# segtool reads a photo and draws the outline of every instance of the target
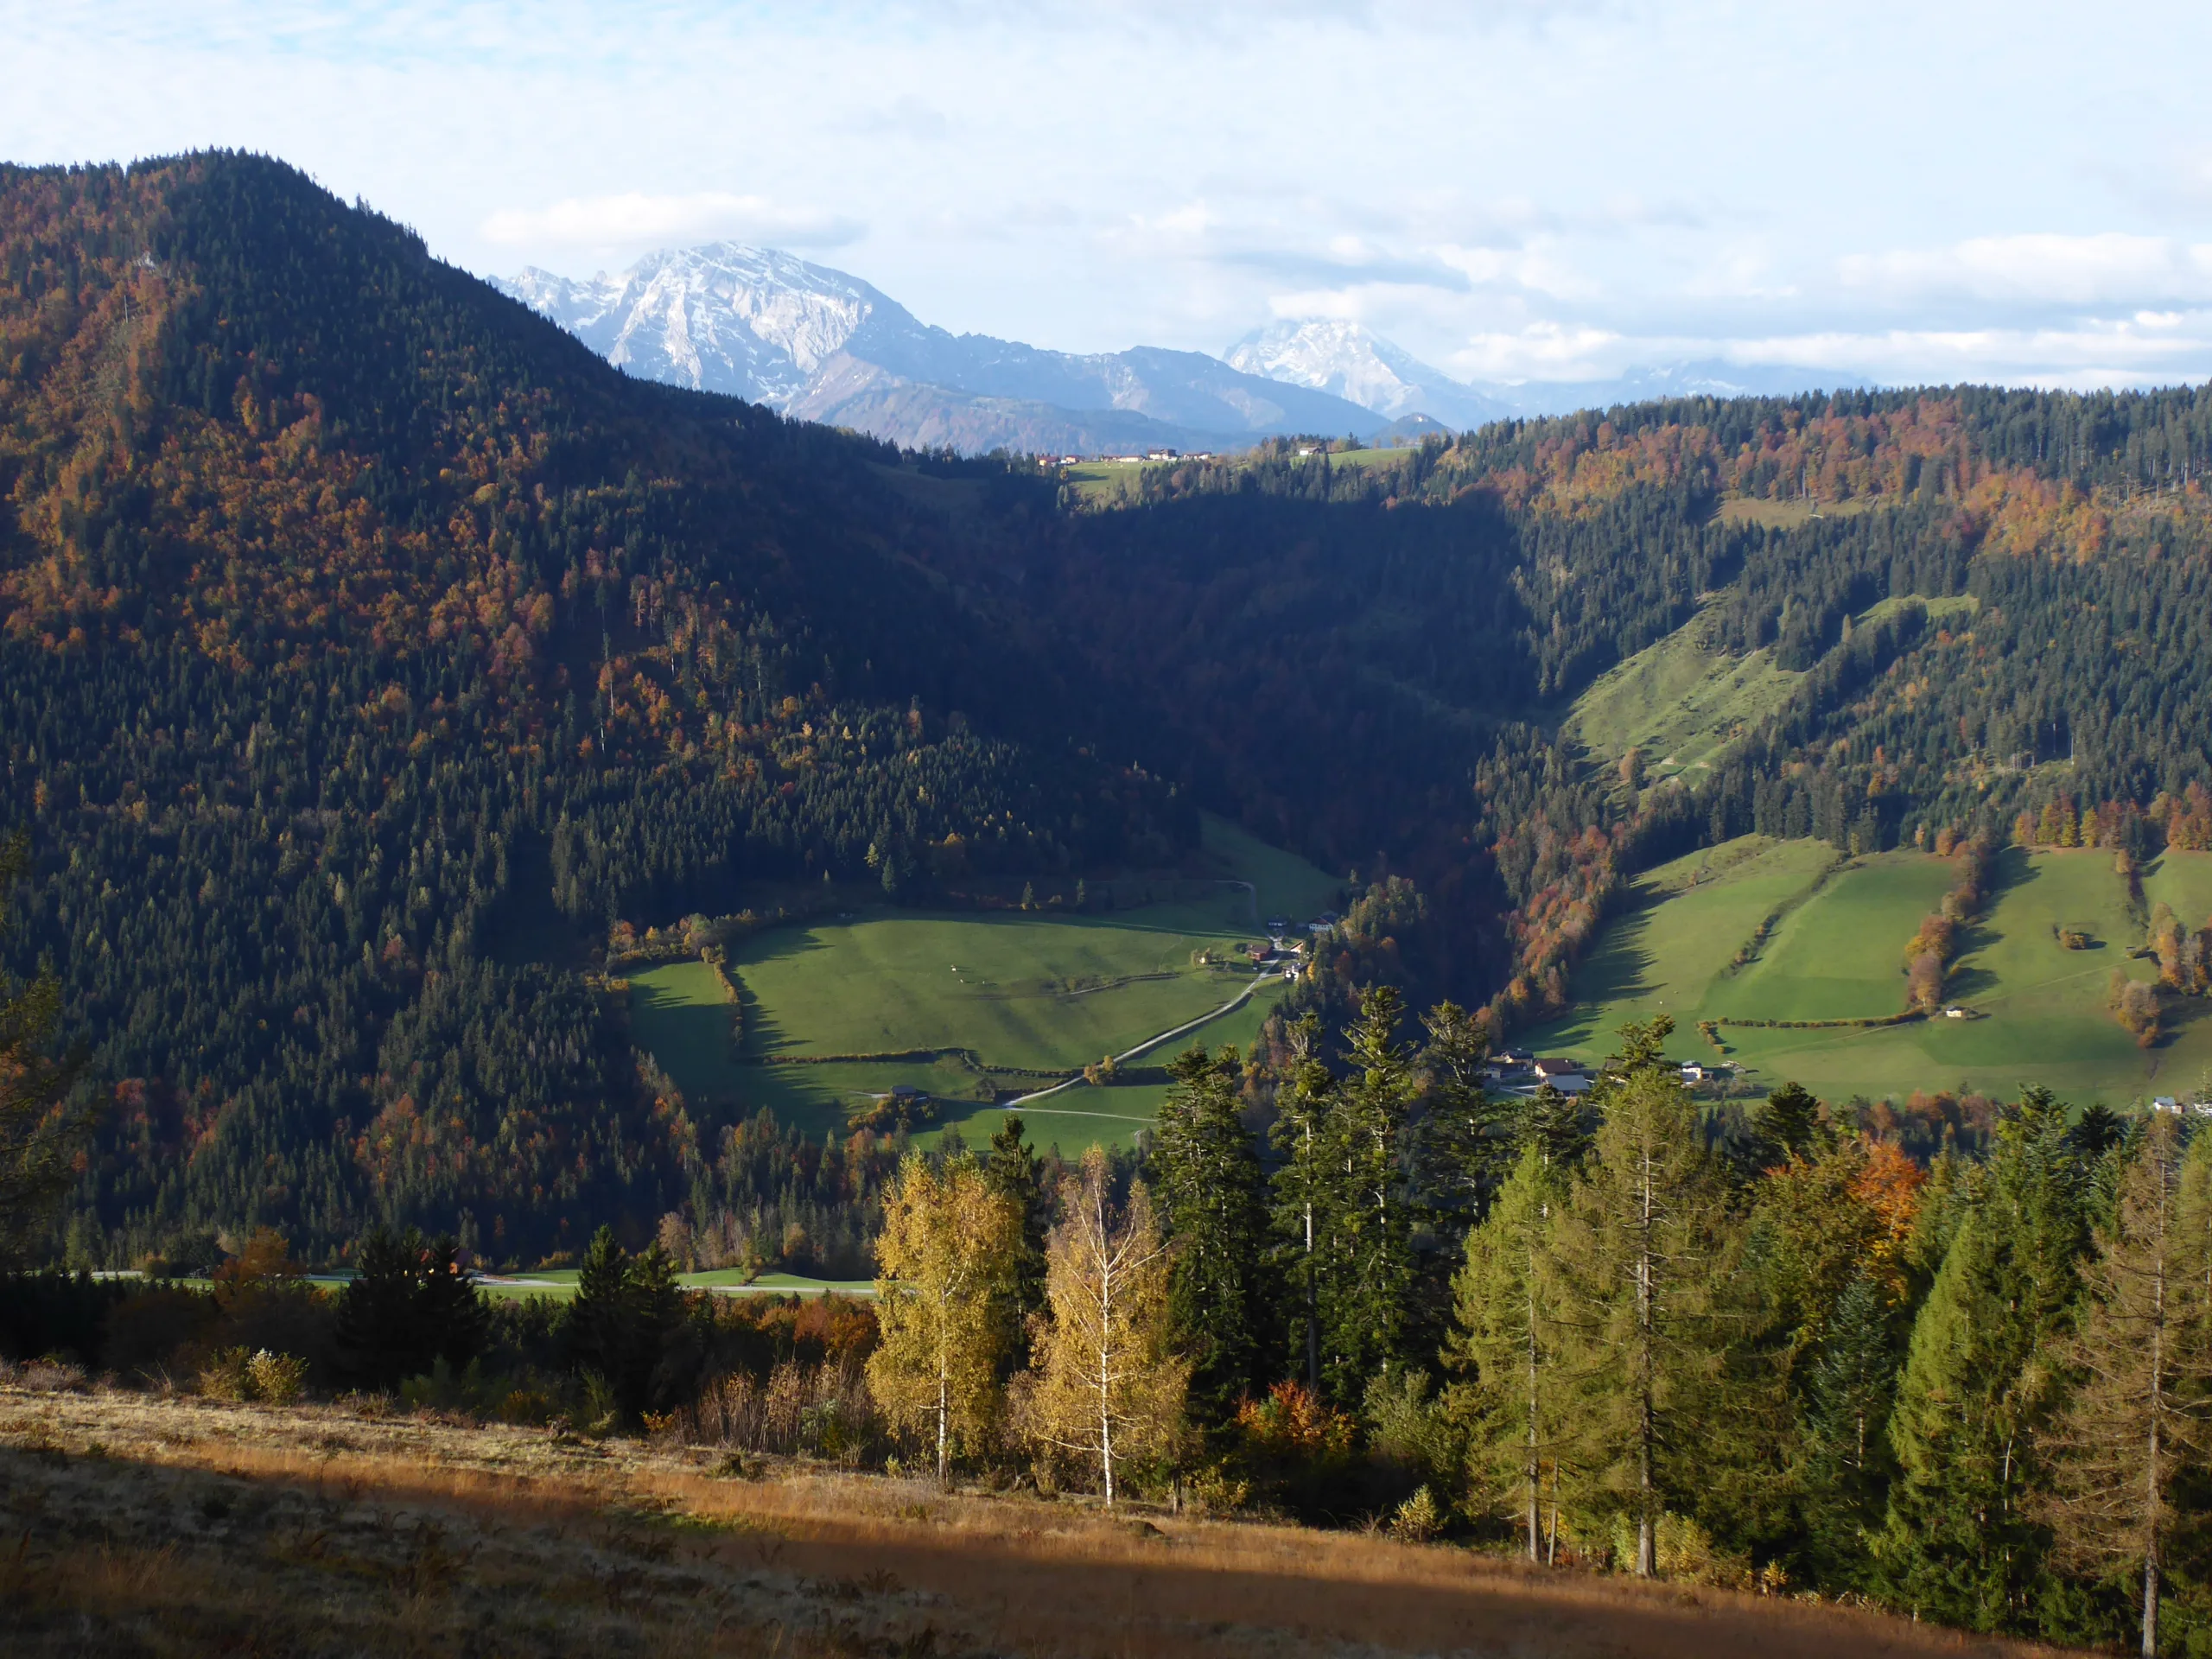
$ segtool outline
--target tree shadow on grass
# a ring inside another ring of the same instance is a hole
[[[1989,890],[1984,893],[1979,915],[1958,930],[1953,966],[1945,979],[1944,995],[1948,1001],[1967,1001],[1995,991],[2000,982],[1996,976],[1974,960],[1999,943],[2003,937],[1990,922],[2001,896],[2011,889],[2043,879],[2024,849],[2010,847],[2000,850],[1993,865],[1993,879]]]
[[[1646,941],[1658,901],[1648,899],[1634,909],[1614,920],[1604,948],[1586,959],[1574,971],[1573,995],[1576,1001],[1587,1004],[1634,1000],[1648,995],[1658,987],[1649,976],[1657,960]]]

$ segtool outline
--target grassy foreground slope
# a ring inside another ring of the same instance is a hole
[[[1171,1513],[1141,1500],[1111,1518],[1087,1501],[967,1491],[748,1452],[741,1479],[721,1446],[613,1440],[329,1406],[275,1408],[120,1393],[51,1394],[0,1388],[0,1511],[19,1538],[0,1562],[8,1652],[23,1656],[277,1654],[306,1656],[687,1654],[809,1659],[830,1656],[1138,1654],[1175,1659],[1460,1653],[1698,1659],[1957,1653],[1959,1635],[1862,1611],[1701,1587],[1535,1571],[1463,1548]],[[1980,1637],[1975,1649],[1998,1656],[2050,1650]]]
[[[2164,1037],[2145,1051],[2107,1011],[2112,974],[2150,981],[2155,965],[2129,957],[2143,934],[2109,852],[2008,850],[2000,856],[1996,890],[1980,922],[1965,932],[1947,994],[1980,1017],[1875,1027],[1758,1028],[1732,1021],[1864,1019],[1895,1014],[1904,1003],[1903,946],[1952,881],[1948,862],[1907,850],[1843,861],[1824,843],[1751,837],[1701,852],[1648,873],[1576,976],[1577,1008],[1530,1038],[1539,1048],[1593,1058],[1611,1049],[1620,1024],[1665,1011],[1677,1021],[1670,1052],[1681,1059],[1721,1058],[1698,1031],[1698,1021],[1718,1019],[1727,1056],[1764,1087],[1792,1077],[1833,1098],[1967,1089],[2002,1096],[2037,1082],[2077,1103],[2118,1102],[2196,1088],[2212,1071],[2212,1028],[2195,1002],[2169,999]],[[2145,874],[2146,898],[2164,896],[2194,925],[2212,894],[2212,854],[2168,853]],[[2061,928],[2088,934],[2088,949],[2064,949]]]
[[[1340,885],[1324,873],[1215,817],[1204,821],[1205,874],[1128,879],[1111,884],[1126,907],[1113,910],[931,912],[883,908],[758,933],[731,949],[728,969],[741,990],[743,1050],[731,1052],[729,1011],[712,969],[698,961],[661,963],[631,976],[632,1031],[689,1097],[763,1109],[815,1134],[841,1129],[853,1115],[900,1084],[918,1088],[944,1103],[978,1102],[971,1111],[952,1105],[939,1120],[972,1141],[988,1135],[1002,1116],[993,1091],[1043,1090],[1058,1077],[1217,1010],[1255,983],[1249,969],[1201,964],[1202,953],[1224,958],[1274,913],[1304,918],[1335,901]],[[1096,1141],[1124,1141],[1157,1113],[1161,1084],[1075,1089],[1021,1109],[1036,1141],[1071,1150]],[[1281,984],[1269,979],[1244,1006],[1203,1026],[1186,1040],[1249,1045]]]

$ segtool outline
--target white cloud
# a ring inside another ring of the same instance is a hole
[[[2083,306],[2212,299],[2212,245],[2115,232],[2088,235],[2037,233],[1971,238],[1942,248],[1849,256],[1840,261],[1840,276],[1847,288],[1872,290],[1902,300],[1957,295],[1992,302],[2031,302]]]
[[[1538,238],[1520,247],[1468,247],[1445,245],[1433,251],[1438,262],[1459,271],[1478,287],[1517,288],[1561,300],[1586,301],[1598,297],[1601,285],[1568,264],[1560,254],[1556,243],[1550,238]]]
[[[1618,372],[1627,341],[1618,333],[1585,325],[1541,321],[1513,332],[1478,334],[1450,353],[1442,365],[1462,379],[1515,382],[1529,380],[1587,380]]]
[[[817,210],[783,207],[764,197],[710,191],[669,196],[636,193],[562,200],[541,209],[501,209],[485,219],[480,230],[486,241],[503,247],[566,248],[601,251],[721,238],[755,241],[788,247],[827,248],[849,245],[864,234],[866,227],[853,219]]]

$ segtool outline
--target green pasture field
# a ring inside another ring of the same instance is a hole
[[[1725,1016],[1788,1020],[1848,1019],[1894,1014],[1903,1007],[1905,988],[1904,948],[1956,879],[1951,861],[1914,852],[1902,851],[1853,861],[1837,870],[1815,894],[1786,914],[1753,961],[1713,989],[1708,1012]]]
[[[1698,1046],[1694,1030],[1738,949],[1749,942],[1764,918],[1802,899],[1840,857],[1826,842],[1748,836],[1659,866],[1637,880],[1625,912],[1611,923],[1573,977],[1577,1010],[1527,1040],[1540,1051],[1593,1059],[1611,1048],[1620,1025],[1664,1013],[1674,1015],[1678,1029],[1675,1046],[1688,1058]]]
[[[2195,1003],[2169,1001],[2166,1035],[2144,1051],[2107,1012],[2111,975],[2150,980],[2153,965],[2127,957],[2140,936],[2109,853],[2010,849],[1999,857],[1997,888],[1982,919],[1966,931],[1947,994],[1979,1018],[1923,1020],[1890,1027],[1790,1030],[1721,1026],[1726,1056],[1764,1088],[1793,1078],[1829,1098],[1970,1089],[2008,1098],[2024,1083],[2041,1083],[2078,1105],[2099,1099],[2117,1106],[2158,1093],[2194,1090],[2212,1075],[2212,1027]],[[1699,1019],[1831,1019],[1889,1014],[1903,1004],[1903,947],[1950,882],[1948,863],[1908,851],[1852,861],[1818,882],[1825,847],[1748,837],[1652,872],[1637,884],[1636,906],[1611,924],[1575,978],[1576,1010],[1526,1039],[1537,1049],[1594,1058],[1614,1047],[1619,1025],[1667,1011],[1677,1022],[1668,1052],[1681,1059],[1719,1058],[1696,1029]],[[2162,877],[2172,891],[2212,892],[2212,855],[2188,855]],[[1738,970],[1726,965],[1779,896],[1789,907],[1758,956]],[[2089,950],[2065,950],[2055,935],[2061,925],[2088,933]],[[1686,874],[1699,859],[1711,861],[1709,879],[1693,884]]]
[[[709,1289],[727,1294],[805,1295],[833,1294],[873,1296],[873,1281],[830,1281],[784,1273],[763,1273],[749,1281],[739,1269],[718,1269],[677,1274],[677,1282],[686,1288]],[[505,1276],[508,1281],[481,1286],[486,1294],[508,1300],[521,1300],[537,1295],[561,1302],[574,1300],[578,1271],[570,1268],[529,1271]]]
[[[2202,929],[2212,917],[2212,852],[2188,852],[2167,851],[2146,866],[2142,873],[2146,912],[2164,902],[2185,926]]]
[[[1098,883],[1124,896],[1171,889],[1197,896],[1113,910],[926,912],[884,908],[761,931],[732,947],[728,968],[740,988],[745,1035],[741,1055],[730,1052],[728,1009],[711,968],[695,961],[658,964],[630,976],[632,1031],[689,1097],[715,1117],[773,1111],[779,1122],[815,1135],[842,1133],[854,1117],[898,1085],[912,1085],[947,1105],[938,1118],[973,1143],[987,1137],[1004,1115],[989,1103],[1000,1091],[1039,1091],[1065,1075],[1217,1010],[1254,983],[1249,969],[1196,964],[1201,950],[1225,959],[1273,913],[1303,919],[1339,900],[1340,881],[1211,816],[1203,821],[1205,872]],[[1124,1143],[1157,1113],[1160,1087],[1084,1085],[1021,1109],[1033,1140],[1071,1152],[1097,1141]],[[1191,1042],[1250,1044],[1283,982],[1268,979],[1245,1004],[1136,1062],[1155,1066]],[[864,1057],[935,1050],[934,1060]]]

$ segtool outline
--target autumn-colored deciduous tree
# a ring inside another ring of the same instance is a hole
[[[996,1366],[1008,1334],[1001,1304],[1014,1287],[1021,1224],[1013,1202],[994,1189],[973,1159],[963,1154],[937,1165],[919,1154],[909,1158],[885,1200],[885,1222],[878,1243],[877,1311],[882,1340],[867,1364],[870,1387],[888,1419],[903,1427],[933,1433],[938,1478],[947,1482],[954,1445],[974,1442],[990,1425],[997,1396]]]
[[[1033,1442],[1095,1464],[1109,1508],[1116,1502],[1118,1471],[1129,1461],[1160,1455],[1171,1450],[1180,1427],[1190,1365],[1169,1350],[1168,1257],[1143,1183],[1133,1183],[1124,1205],[1113,1202],[1111,1173],[1102,1148],[1092,1147],[1062,1190],[1063,1220],[1049,1244],[1047,1287],[1052,1318],[1038,1338],[1033,1374],[1023,1391],[1020,1417]]]
[[[2088,1303],[2077,1332],[2058,1350],[2058,1359],[2079,1375],[2080,1385],[2048,1438],[2057,1459],[2052,1491],[2039,1508],[2065,1564],[2096,1571],[2125,1566],[2142,1574],[2141,1653],[2156,1659],[2162,1573],[2178,1520],[2175,1503],[2177,1479],[2193,1465],[2200,1469],[2207,1446],[2205,1390],[2212,1382],[2212,1347],[2208,1347],[2207,1225],[2212,1212],[2212,1137],[2201,1137],[2185,1160],[2176,1119],[2155,1115],[2125,1168],[2113,1220],[2099,1232],[2095,1254],[2083,1273]]]

